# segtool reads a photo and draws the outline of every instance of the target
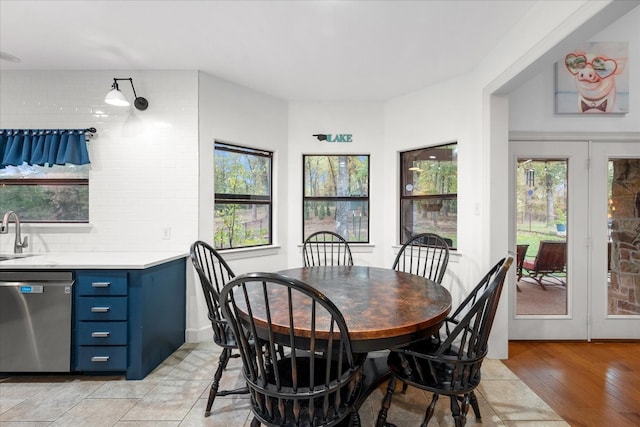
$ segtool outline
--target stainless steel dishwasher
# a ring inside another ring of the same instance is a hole
[[[74,281],[71,272],[49,271],[45,272],[25,271],[10,271],[0,270],[0,372],[67,372],[71,371],[72,289]]]

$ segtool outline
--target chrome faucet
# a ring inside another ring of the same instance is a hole
[[[13,214],[15,225],[15,234],[14,253],[22,253],[22,249],[28,247],[28,236],[21,240],[21,235],[20,222],[19,218],[16,212],[12,211],[8,211],[4,214],[0,228],[0,234],[8,234],[9,226],[9,219]]]

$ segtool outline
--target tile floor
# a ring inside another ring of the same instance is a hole
[[[185,344],[142,381],[126,381],[123,377],[55,376],[13,376],[0,378],[0,426],[201,426],[248,427],[251,421],[248,395],[219,397],[215,400],[213,414],[207,418],[203,417],[211,378],[216,367],[219,350],[213,343]],[[499,361],[486,359],[483,365],[483,379],[477,394],[483,418],[482,423],[478,423],[470,410],[467,426],[529,426],[544,427],[569,426],[559,416]],[[399,427],[420,425],[430,395],[411,387],[406,395],[396,393],[387,419]],[[363,427],[373,426],[384,390],[383,385],[367,399],[360,412]],[[241,387],[239,359],[232,359],[222,381],[221,388]],[[447,398],[441,398],[438,404],[436,415],[429,426],[453,426],[449,411]]]

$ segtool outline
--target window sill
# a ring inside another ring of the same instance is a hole
[[[375,245],[371,243],[349,243],[349,247],[352,253],[371,253],[375,250]],[[303,244],[298,244],[298,248],[302,251]]]
[[[449,254],[449,262],[452,262],[457,263],[461,259],[462,255],[457,249],[450,249]],[[392,246],[394,255],[397,255],[399,251],[402,247],[398,245],[394,245]]]
[[[21,223],[21,229],[22,233],[50,233],[54,234],[77,233],[88,233],[93,229],[93,225],[89,223]]]
[[[232,249],[228,249],[220,250],[224,255],[225,260],[233,260],[251,258],[256,257],[277,255],[280,250],[280,245],[272,245],[270,246],[265,246],[245,248]]]

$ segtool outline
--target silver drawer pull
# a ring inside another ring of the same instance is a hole
[[[111,284],[111,282],[92,282],[92,287],[95,288],[105,288],[110,286]]]
[[[91,312],[96,313],[105,313],[109,311],[110,309],[110,307],[91,307]]]
[[[108,356],[93,356],[91,359],[92,362],[108,362],[110,357]]]
[[[110,333],[111,332],[93,332],[91,333],[91,337],[98,338],[102,338],[109,337]]]

